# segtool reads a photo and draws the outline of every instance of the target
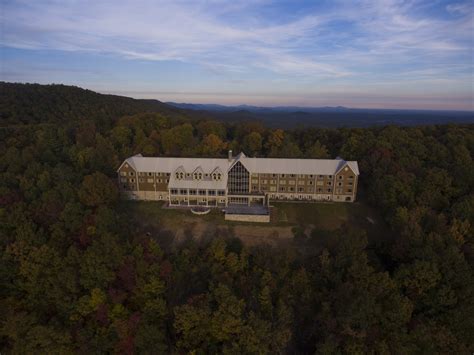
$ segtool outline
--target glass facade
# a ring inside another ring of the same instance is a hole
[[[228,177],[228,190],[229,194],[249,194],[249,172],[239,161],[229,170]]]

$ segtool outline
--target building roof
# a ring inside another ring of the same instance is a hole
[[[219,159],[211,158],[185,158],[163,157],[144,157],[139,154],[125,160],[138,172],[166,172],[171,174],[181,167],[188,173],[192,173],[199,167],[206,173],[211,174],[217,167],[224,173],[221,181],[208,181],[216,189],[216,183],[227,185],[227,172],[238,160],[252,173],[300,174],[330,175],[334,175],[343,167],[347,164],[356,175],[359,175],[358,165],[356,161],[346,161],[338,157],[337,159],[315,159],[271,158],[250,158],[241,153],[229,161],[223,158]],[[190,182],[197,184],[203,184],[207,182],[206,180],[179,180],[175,180],[173,175],[170,178],[170,185],[176,186],[184,184],[188,187]]]
[[[332,175],[336,174],[347,162],[342,159],[295,159],[273,158],[252,158],[244,157],[239,160],[251,173],[264,173],[287,174],[299,174]],[[351,161],[347,163],[357,176],[359,174],[358,165],[356,161]]]

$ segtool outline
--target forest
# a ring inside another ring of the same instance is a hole
[[[0,116],[0,352],[18,354],[42,353],[209,354],[264,354],[268,353],[315,354],[365,353],[374,354],[452,353],[471,354],[474,346],[474,125],[442,125],[407,127],[390,126],[367,128],[297,128],[284,130],[268,127],[258,122],[220,122],[190,111],[170,108],[164,104],[102,95],[76,88],[2,83]],[[225,157],[228,149],[252,156],[318,158],[341,158],[358,161],[361,173],[359,199],[379,210],[391,234],[369,242],[366,231],[347,224],[327,238],[296,233],[292,247],[246,246],[235,236],[210,236],[199,241],[191,237],[179,245],[165,246],[157,235],[136,234],[128,220],[118,213],[121,203],[115,171],[123,159],[139,152],[146,156],[190,156]]]

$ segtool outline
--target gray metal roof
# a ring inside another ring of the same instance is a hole
[[[174,173],[180,166],[188,173],[192,173],[199,167],[206,173],[210,174],[218,167],[223,173],[223,181],[227,179],[226,173],[229,169],[236,161],[240,161],[251,173],[299,174],[332,175],[336,174],[346,163],[353,170],[356,175],[359,175],[358,165],[356,161],[346,161],[342,159],[303,159],[281,158],[251,158],[247,157],[243,154],[239,154],[230,161],[227,159],[203,158],[159,157],[145,157],[138,155],[131,157],[125,160],[138,172],[161,172]],[[180,180],[183,182],[191,180]],[[172,176],[169,183],[173,180]],[[217,181],[211,181],[213,184]]]
[[[244,157],[239,160],[251,173],[264,173],[287,174],[299,174],[330,175],[334,175],[345,165],[346,161],[339,159],[295,159],[273,158],[252,158]],[[348,164],[355,174],[359,175],[358,164],[354,161],[348,162]]]

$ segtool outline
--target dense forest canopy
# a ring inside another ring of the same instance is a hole
[[[15,85],[15,93],[1,94],[0,163],[0,306],[3,311],[0,326],[0,348],[7,353],[306,353],[470,353],[474,352],[474,163],[474,125],[452,125],[403,128],[394,126],[365,129],[272,129],[255,122],[229,124],[149,104],[116,104],[113,98],[62,86]],[[120,207],[115,172],[120,162],[131,154],[224,157],[228,148],[255,156],[323,158],[340,156],[359,161],[361,190],[358,198],[380,210],[390,229],[391,236],[369,242],[365,231],[347,224],[324,239],[315,231],[309,235],[296,234],[291,247],[247,246],[230,233],[197,240],[191,237],[181,245],[165,246],[157,235],[136,234],[133,224]],[[35,104],[45,97],[45,105]]]

